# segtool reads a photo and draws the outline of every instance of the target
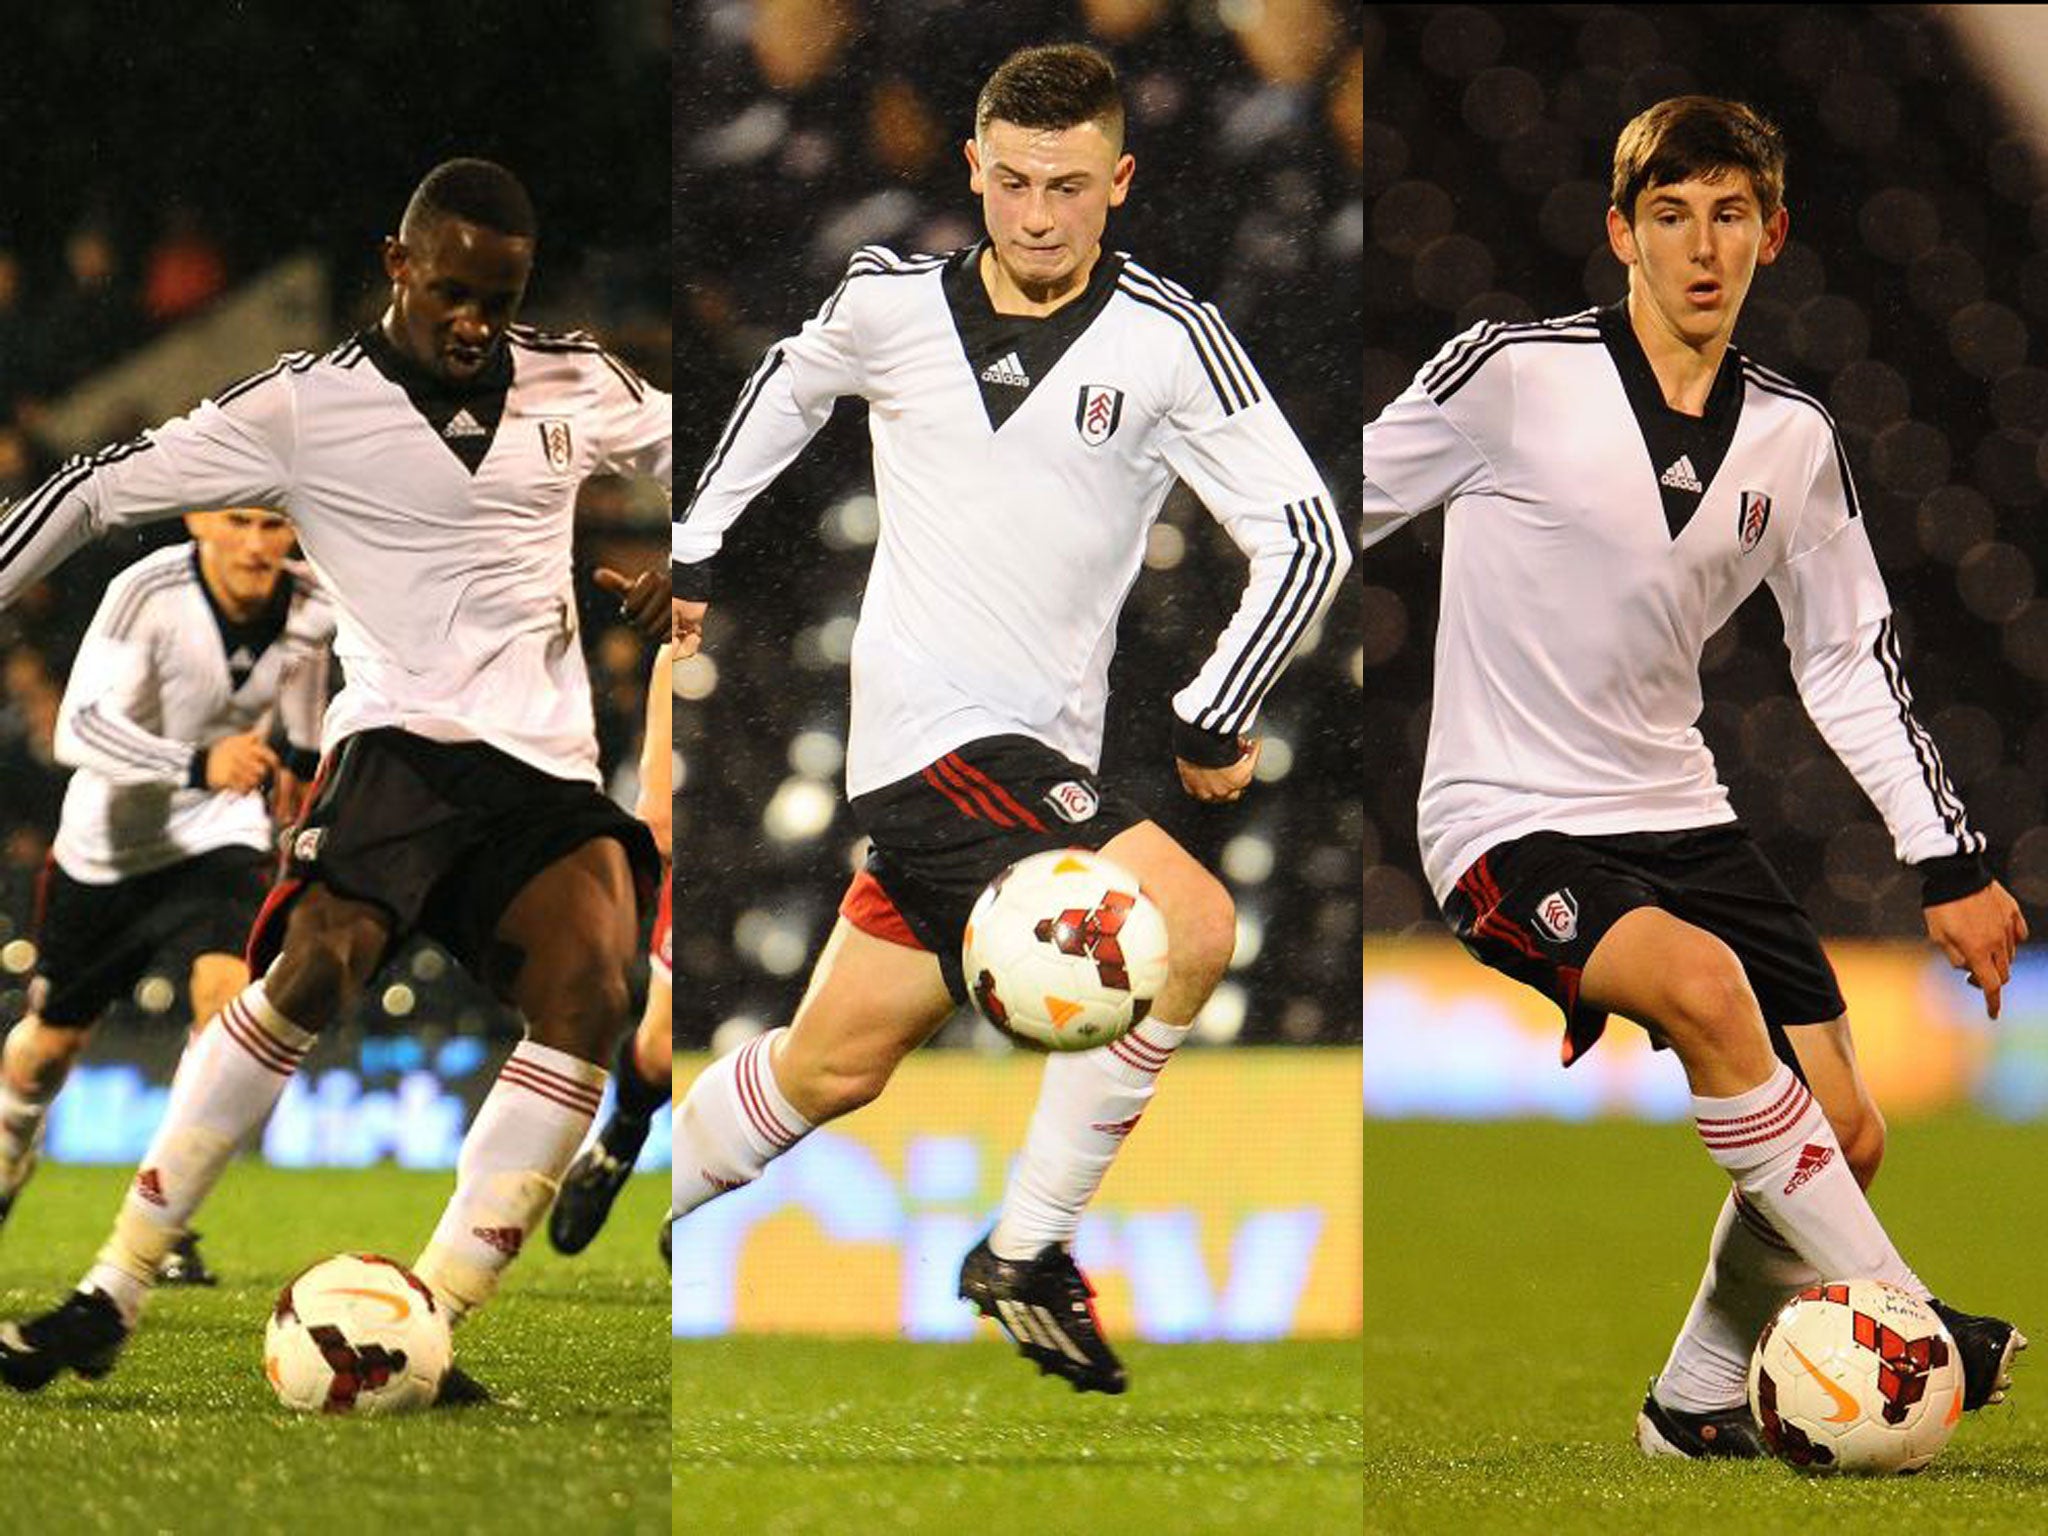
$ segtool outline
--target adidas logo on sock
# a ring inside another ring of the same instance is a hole
[[[1031,379],[1024,370],[1018,355],[1014,351],[1007,354],[980,373],[981,381],[1028,389],[1031,385]]]
[[[1822,1170],[1834,1159],[1834,1149],[1819,1143],[1808,1143],[1801,1150],[1796,1168],[1783,1190],[1783,1194],[1790,1195]]]
[[[1698,494],[1703,488],[1687,455],[1683,454],[1660,475],[1660,485]]]
[[[487,435],[486,430],[465,408],[458,411],[443,430],[444,439],[467,438]]]
[[[1112,1123],[1096,1122],[1092,1123],[1092,1129],[1120,1140],[1126,1138],[1134,1130],[1142,1115],[1142,1110],[1127,1119]]]
[[[163,1190],[160,1174],[154,1167],[142,1169],[136,1176],[134,1185],[137,1195],[143,1200],[160,1208],[167,1206],[167,1200]]]
[[[488,1245],[509,1256],[516,1257],[522,1247],[525,1233],[518,1226],[474,1227],[471,1234]]]

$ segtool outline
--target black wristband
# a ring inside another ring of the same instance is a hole
[[[202,790],[208,788],[207,775],[208,747],[202,746],[194,749],[188,764],[186,787]]]
[[[1922,879],[1922,906],[1929,907],[1961,899],[1981,891],[1993,882],[1993,876],[1980,853],[1958,853],[1925,860],[1912,866]]]
[[[695,602],[709,602],[713,594],[714,579],[712,559],[693,563],[673,563],[673,595],[680,600]]]
[[[302,780],[310,780],[317,772],[321,760],[318,751],[288,744],[281,755],[283,766],[296,777]]]
[[[1173,723],[1173,748],[1177,758],[1197,767],[1210,768],[1227,768],[1239,761],[1243,754],[1243,741],[1236,733],[1210,731],[1190,724],[1175,715]]]

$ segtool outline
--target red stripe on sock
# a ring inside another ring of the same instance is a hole
[[[1005,814],[990,797],[984,794],[963,774],[961,765],[956,757],[949,755],[932,766],[940,776],[972,799],[984,818],[1001,827],[1008,829],[1016,825],[1012,818]]]
[[[531,1062],[515,1057],[506,1062],[497,1081],[522,1087],[554,1102],[585,1113],[594,1114],[602,1099],[601,1091],[575,1086],[566,1086],[560,1077],[536,1072]]]
[[[530,1057],[514,1051],[506,1063],[509,1067],[514,1063],[558,1087],[561,1092],[581,1098],[587,1094],[594,1100],[604,1099],[604,1084],[601,1080],[594,1083],[587,1077],[574,1077],[553,1067],[545,1067]]]
[[[1788,1077],[1788,1083],[1777,1099],[1766,1108],[1746,1116],[1721,1118],[1711,1117],[1695,1117],[1697,1123],[1703,1126],[1738,1128],[1775,1114],[1787,1099],[1805,1091],[1796,1077]]]
[[[587,1120],[594,1118],[597,1106],[590,1102],[569,1098],[538,1082],[507,1070],[501,1073],[498,1080],[500,1085],[521,1089]]]
[[[266,1069],[282,1077],[292,1076],[304,1052],[294,1050],[278,1041],[259,1025],[237,999],[232,999],[223,1009],[219,1017],[220,1026],[231,1040]]]
[[[767,1037],[763,1036],[743,1048],[736,1066],[736,1078],[743,1107],[757,1132],[778,1150],[785,1148],[798,1139],[795,1133],[784,1126],[770,1105],[765,1092],[754,1073],[764,1069],[758,1059],[767,1047]]]
[[[1032,831],[1041,833],[1045,831],[1043,824],[999,783],[954,753],[947,759],[974,782],[983,786]]]
[[[1171,1050],[1163,1050],[1131,1035],[1126,1035],[1112,1042],[1108,1048],[1113,1055],[1136,1068],[1155,1074],[1162,1069],[1171,1054]]]
[[[1730,1150],[1753,1146],[1780,1139],[1788,1129],[1802,1119],[1814,1103],[1802,1085],[1796,1094],[1780,1102],[1780,1107],[1772,1112],[1774,1118],[1733,1129],[1711,1132],[1706,1129],[1706,1122],[1700,1122],[1700,1137],[1710,1150]]]

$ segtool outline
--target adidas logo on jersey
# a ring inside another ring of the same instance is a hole
[[[443,430],[444,439],[468,438],[488,435],[486,430],[465,408],[458,411]]]
[[[980,377],[983,382],[992,383],[1027,389],[1031,386],[1031,379],[1024,370],[1017,354],[1013,350],[981,372]]]
[[[1660,475],[1660,485],[1696,494],[1704,490],[1688,457],[1684,454]]]
[[[1834,1149],[1818,1143],[1808,1143],[1801,1150],[1795,1170],[1782,1192],[1788,1196],[1819,1173],[1834,1159]]]

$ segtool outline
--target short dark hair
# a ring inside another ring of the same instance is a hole
[[[400,228],[411,228],[453,217],[517,238],[534,239],[536,228],[534,209],[526,190],[513,173],[495,162],[474,158],[456,158],[441,163],[428,172],[411,195]]]
[[[1090,122],[1099,123],[1120,149],[1123,140],[1124,108],[1114,65],[1100,50],[1083,44],[1052,44],[1027,47],[1012,53],[991,75],[977,98],[975,133],[980,138],[991,121],[1000,120],[1031,129],[1059,130]]]
[[[1615,148],[1611,194],[1613,206],[1633,224],[1637,199],[1647,190],[1696,178],[1714,180],[1731,171],[1747,172],[1765,218],[1773,217],[1784,204],[1786,152],[1779,128],[1746,104],[1707,96],[1691,95],[1666,99],[1638,114],[1621,132]]]

